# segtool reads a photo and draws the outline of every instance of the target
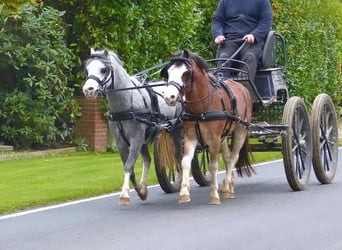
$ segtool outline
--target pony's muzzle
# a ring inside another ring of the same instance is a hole
[[[98,89],[94,88],[94,86],[90,85],[91,86],[86,86],[86,85],[82,88],[83,94],[86,96],[84,97],[91,98],[96,98],[98,94]]]
[[[171,95],[170,97],[165,97],[164,99],[166,103],[170,106],[175,106],[177,101],[177,99],[175,95]]]
[[[175,87],[170,89],[175,90],[176,89],[175,93],[174,94],[172,90],[172,92],[167,94],[166,96],[164,93],[164,99],[166,103],[170,106],[175,106],[177,102],[179,97],[179,93],[182,89],[182,86],[179,84],[173,81],[169,81],[171,82],[168,82],[168,86],[169,90],[171,86]]]

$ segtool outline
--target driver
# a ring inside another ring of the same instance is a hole
[[[249,71],[244,65],[241,69],[249,73],[249,78],[254,82],[256,72],[259,60],[261,56],[263,47],[267,34],[271,30],[272,20],[272,10],[269,0],[220,0],[214,15],[212,23],[212,34],[215,42],[219,47],[217,53],[217,58],[229,58],[236,52],[243,42],[244,39],[247,43],[238,54],[236,58],[233,58],[244,62],[248,65]],[[226,62],[225,67],[231,67],[232,65]],[[218,66],[219,68],[223,62],[220,62]]]

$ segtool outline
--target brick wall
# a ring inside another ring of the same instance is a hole
[[[85,138],[85,142],[89,145],[88,150],[99,152],[105,152],[107,149],[108,141],[108,131],[107,120],[103,116],[103,112],[100,108],[101,103],[103,99],[87,99],[84,97],[77,98],[81,106],[82,110],[82,115],[80,119],[76,122],[76,126],[75,130],[77,138]]]

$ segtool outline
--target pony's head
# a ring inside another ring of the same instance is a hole
[[[192,53],[186,50],[184,50],[171,54],[171,59],[168,65],[161,70],[161,75],[167,82],[167,86],[164,90],[164,99],[167,104],[171,106],[174,106],[184,93],[186,87],[191,86],[194,80],[194,66],[201,71],[207,72],[209,70],[207,64],[205,60],[199,56]]]
[[[102,50],[96,51],[93,49],[91,49],[90,57],[85,63],[85,70],[86,78],[85,83],[82,89],[84,94],[88,98],[96,98],[99,94],[103,94],[105,90],[109,85],[114,84],[114,75],[113,68],[112,64],[113,58],[118,62],[118,64],[122,65],[122,63],[117,57],[114,53],[110,52],[107,50]]]

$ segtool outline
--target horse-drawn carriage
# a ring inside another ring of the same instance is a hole
[[[312,164],[317,178],[323,184],[330,183],[333,179],[336,171],[338,158],[338,134],[336,113],[331,98],[326,94],[319,94],[312,105],[312,114],[310,119],[304,101],[298,97],[289,97],[287,86],[285,81],[286,65],[286,52],[284,38],[271,31],[267,39],[258,71],[254,83],[249,79],[248,72],[235,66],[244,63],[233,58],[228,59],[234,62],[233,67],[217,66],[220,60],[226,63],[227,59],[216,59],[206,60],[188,51],[182,51],[174,55],[169,62],[149,69],[129,77],[114,53],[105,51],[94,52],[86,65],[87,72],[87,80],[83,90],[86,96],[95,97],[101,92],[106,93],[110,106],[109,119],[111,131],[115,136],[125,168],[125,181],[120,198],[120,204],[127,204],[129,199],[128,192],[130,178],[143,201],[147,196],[146,184],[147,171],[150,161],[146,144],[153,141],[154,161],[157,177],[162,189],[167,193],[180,191],[180,202],[188,202],[190,198],[188,178],[190,168],[195,181],[202,186],[211,185],[210,204],[219,204],[219,200],[216,177],[219,150],[222,153],[227,172],[221,188],[221,196],[228,198],[234,197],[234,178],[232,172],[235,165],[239,176],[246,172],[249,176],[252,171],[246,150],[249,142],[253,151],[269,151],[282,150],[285,172],[290,187],[296,191],[305,189],[308,182]],[[145,165],[140,184],[135,182],[133,166],[140,151]],[[173,135],[174,145],[162,152],[160,145],[165,131]],[[167,88],[164,82],[151,82],[150,77],[161,71],[166,81]],[[161,161],[163,157],[169,152],[175,160]],[[165,107],[165,102],[171,106]]]

